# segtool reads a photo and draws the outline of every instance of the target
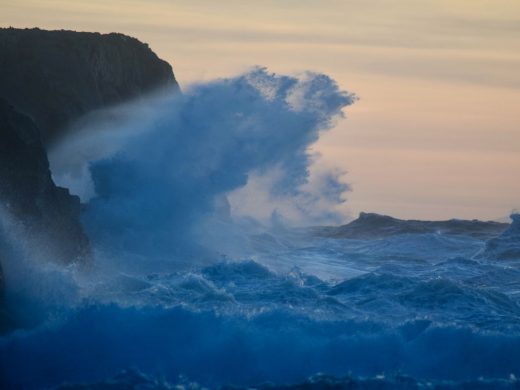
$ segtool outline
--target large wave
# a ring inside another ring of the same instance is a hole
[[[25,327],[0,338],[0,387],[55,387],[65,383],[93,383],[92,388],[116,386],[162,388],[160,383],[179,383],[179,374],[206,386],[300,383],[304,386],[359,384],[393,384],[463,383],[515,386],[520,348],[520,270],[514,258],[504,261],[493,255],[482,239],[464,234],[453,236],[438,233],[404,234],[377,239],[329,239],[290,226],[340,220],[344,192],[348,189],[339,171],[318,168],[309,149],[323,131],[330,129],[356,97],[341,90],[334,81],[325,75],[305,74],[301,78],[273,75],[261,68],[240,76],[192,86],[181,95],[166,93],[91,115],[78,123],[73,134],[50,154],[54,177],[60,184],[70,186],[85,202],[83,216],[97,259],[91,270],[64,269],[47,263],[28,248],[19,248],[15,233],[1,249],[22,251],[21,261],[8,264],[7,300]],[[518,242],[515,228],[509,230],[500,242]],[[320,372],[328,375],[305,379]]]
[[[340,217],[333,207],[342,202],[342,194],[348,187],[340,181],[341,171],[314,169],[314,158],[308,148],[318,140],[320,133],[331,128],[336,120],[343,116],[342,109],[355,101],[354,96],[340,90],[336,83],[325,75],[308,73],[299,78],[271,74],[261,67],[239,77],[191,86],[184,94],[168,93],[104,113],[102,119],[113,118],[109,130],[104,122],[102,134],[98,129],[99,120],[82,123],[81,137],[74,142],[67,140],[50,155],[55,179],[61,184],[68,185],[74,169],[84,173],[84,164],[89,163],[90,173],[85,179],[95,188],[78,187],[90,198],[83,218],[91,237],[111,247],[118,246],[151,255],[152,250],[170,255],[191,240],[189,236],[199,231],[202,223],[215,216],[226,216],[228,206],[226,195],[234,192],[235,203],[240,203],[240,195],[235,191],[250,184],[259,200],[253,207],[257,217],[260,207],[264,206],[264,221],[274,213],[285,220],[311,223],[337,221]],[[260,203],[260,195],[267,196],[268,202]],[[241,197],[253,196],[250,190]]]

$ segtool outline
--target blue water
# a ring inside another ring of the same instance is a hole
[[[5,229],[2,264],[6,280],[5,301],[18,329],[0,337],[0,388],[53,388],[66,384],[86,384],[84,388],[183,388],[261,385],[266,388],[300,383],[305,387],[427,388],[434,386],[470,388],[517,387],[520,376],[520,217],[502,237],[487,242],[468,235],[422,234],[396,235],[382,239],[351,240],[318,237],[302,227],[337,222],[346,184],[336,171],[320,176],[313,173],[317,159],[308,150],[322,133],[343,116],[342,109],[357,100],[325,75],[308,74],[302,79],[270,74],[263,68],[247,74],[186,89],[182,96],[162,96],[113,111],[105,116],[116,120],[99,129],[99,119],[52,155],[51,164],[56,179],[75,177],[73,184],[84,202],[83,221],[94,251],[94,262],[88,266],[61,266],[47,260],[45,253],[31,253],[30,242],[10,228]],[[254,206],[237,214],[233,208],[242,198]],[[239,192],[253,184],[253,191]],[[249,199],[262,192],[263,198]]]
[[[265,237],[251,237],[257,241],[255,256],[238,261],[216,260],[204,266],[188,267],[169,273],[111,272],[111,278],[101,264],[87,276],[76,276],[78,299],[67,307],[52,307],[39,326],[3,337],[0,342],[1,379],[5,385],[19,384],[29,387],[54,386],[64,383],[101,382],[127,369],[177,384],[179,375],[206,386],[262,384],[267,381],[277,384],[298,383],[318,373],[339,377],[349,375],[355,378],[393,377],[403,375],[425,383],[433,381],[480,381],[513,385],[520,372],[520,261],[496,261],[491,258],[479,259],[486,243],[470,237],[433,234],[397,236],[378,240],[358,240],[311,238],[300,232],[284,238],[284,244],[266,245]]]

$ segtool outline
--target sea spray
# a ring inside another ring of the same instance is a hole
[[[72,149],[85,144],[87,149],[73,155],[67,147],[57,148],[51,155],[56,180],[64,185],[73,174],[84,175],[87,163],[90,173],[84,180],[95,187],[86,192],[88,202],[83,219],[91,239],[106,248],[129,251],[152,257],[203,256],[208,249],[196,234],[222,210],[218,205],[233,191],[233,202],[240,203],[240,198],[250,196],[236,191],[247,186],[252,176],[258,192],[266,193],[264,217],[275,212],[290,223],[297,219],[300,223],[335,222],[341,219],[335,206],[343,202],[342,194],[348,189],[341,172],[314,170],[314,159],[308,148],[343,115],[342,109],[355,101],[355,96],[341,90],[333,79],[321,74],[306,73],[299,78],[272,74],[261,67],[243,75],[192,86],[182,94],[167,93],[123,107],[116,107],[112,115],[105,112],[102,117],[112,119],[110,130],[101,132],[95,128],[100,124],[99,116],[92,120],[91,130],[82,129],[81,143],[70,141]],[[255,211],[260,210],[257,204],[250,207]],[[258,182],[264,186],[258,190]],[[248,215],[243,206],[241,212]]]
[[[355,100],[324,75],[309,75],[304,79],[272,75],[260,68],[246,75],[195,86],[181,96],[157,96],[147,106],[118,107],[122,115],[107,128],[108,134],[92,133],[91,144],[113,142],[101,150],[91,147],[74,159],[62,155],[60,172],[74,174],[94,185],[85,201],[84,220],[92,237],[97,262],[87,274],[70,273],[69,281],[75,293],[56,310],[51,297],[30,288],[22,289],[41,298],[35,305],[22,305],[23,313],[55,313],[31,327],[0,337],[0,387],[43,388],[69,383],[94,383],[110,386],[119,372],[143,372],[138,375],[119,375],[116,379],[130,386],[178,382],[179,374],[205,386],[306,383],[306,378],[321,372],[322,383],[335,382],[331,377],[377,378],[377,384],[393,386],[398,378],[412,378],[405,383],[441,383],[515,386],[520,355],[520,271],[517,259],[478,258],[487,245],[484,240],[461,231],[455,236],[439,233],[403,234],[375,239],[335,239],[314,236],[308,230],[292,229],[285,209],[271,210],[271,222],[235,215],[227,196],[253,184],[261,187],[267,199],[286,199],[305,216],[317,193],[329,198],[331,204],[341,203],[345,186],[335,173],[319,181],[321,190],[305,195],[313,167],[308,147],[341,116],[341,109]],[[29,285],[63,285],[52,274],[38,273],[38,278],[28,277]],[[519,238],[506,236],[508,245]],[[239,247],[244,255],[233,255]],[[69,296],[65,288],[59,298]]]

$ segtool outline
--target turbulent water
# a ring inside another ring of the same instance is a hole
[[[5,264],[7,302],[23,328],[0,338],[0,388],[184,388],[238,386],[328,388],[515,388],[520,377],[520,217],[501,237],[491,240],[458,230],[456,235],[439,232],[400,234],[361,239],[320,237],[313,229],[287,228],[280,214],[297,219],[308,214],[310,224],[320,220],[315,211],[328,209],[321,200],[325,197],[330,204],[346,188],[336,179],[317,181],[328,186],[309,187],[311,159],[306,151],[344,106],[354,101],[325,76],[313,76],[308,81],[272,76],[260,70],[246,76],[203,86],[185,94],[174,116],[162,106],[151,112],[152,121],[141,111],[131,126],[152,127],[152,131],[131,131],[130,143],[120,142],[100,154],[88,156],[90,174],[79,188],[89,187],[83,219],[95,251],[95,263],[89,268],[66,268],[41,261],[38,254],[24,255],[14,264]],[[246,186],[255,174],[260,183],[269,178],[268,192],[278,206],[268,223],[235,214],[223,196]],[[287,198],[296,207],[286,210]],[[334,217],[334,212],[325,212],[323,218]],[[11,237],[14,249],[20,237]]]
[[[396,385],[449,381],[453,383],[475,381],[481,385],[498,386],[515,385],[520,372],[520,262],[474,258],[486,248],[483,241],[469,237],[434,234],[402,235],[376,240],[322,239],[294,233],[279,239],[267,235],[250,238],[258,253],[241,261],[215,261],[210,265],[161,274],[115,273],[93,285],[83,285],[86,297],[67,308],[54,307],[54,317],[35,329],[20,331],[0,341],[2,381],[7,384],[22,384],[28,387],[55,386],[65,382],[101,382],[126,369],[134,369],[156,379],[143,382],[151,386],[166,386],[163,381],[177,384],[179,375],[206,386],[298,383],[319,372],[337,377],[374,378],[373,383],[395,384],[396,376],[414,378]],[[145,377],[135,374],[128,376],[138,384]]]

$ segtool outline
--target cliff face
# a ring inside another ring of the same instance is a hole
[[[52,179],[45,148],[63,134],[69,124],[90,111],[135,98],[159,88],[179,88],[170,65],[160,59],[144,44],[133,38],[118,34],[83,33],[68,31],[45,31],[37,29],[0,29],[0,263],[10,256],[4,244],[14,235],[21,246],[30,248],[39,255],[66,264],[73,262],[88,263],[91,257],[89,241],[80,223],[80,202],[78,197],[71,195],[67,189],[56,186]],[[9,283],[9,274],[2,275],[2,264],[0,264],[0,333],[13,326],[2,295],[3,282]]]
[[[16,111],[9,103],[0,98],[0,203],[1,211],[18,222],[27,242],[43,255],[63,263],[69,263],[75,261],[86,261],[90,256],[89,242],[79,222],[80,212],[80,203],[78,197],[70,195],[67,189],[57,187],[52,180],[46,153],[37,128],[30,118]]]
[[[40,130],[44,144],[49,144],[58,137],[71,122],[89,111],[136,97],[161,87],[178,88],[171,66],[157,57],[148,46],[134,38],[114,33],[106,34],[66,31],[48,31],[37,29],[9,29],[0,29],[0,97],[4,98],[21,112],[31,117]]]
[[[37,29],[8,29],[0,29],[0,205],[25,227],[33,242],[37,240],[42,247],[62,262],[88,257],[88,240],[81,227],[79,199],[53,183],[44,146],[56,139],[66,130],[67,125],[93,110],[135,98],[160,88],[179,88],[170,65],[156,56],[147,45],[133,38],[120,34],[106,34],[64,31],[48,31]]]

